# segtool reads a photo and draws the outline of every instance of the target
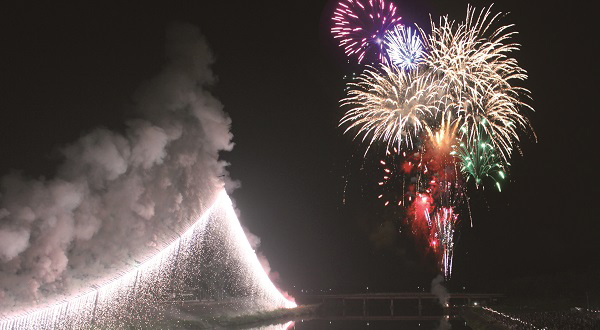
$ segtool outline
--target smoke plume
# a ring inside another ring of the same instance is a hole
[[[440,319],[438,326],[437,325],[436,330],[450,330],[452,327],[451,323],[449,321],[446,317],[442,317],[444,318]]]
[[[446,288],[441,284],[444,282],[444,278],[442,275],[438,275],[432,280],[431,287],[431,293],[436,296],[438,300],[442,307],[447,307],[449,300],[449,294]],[[440,321],[436,330],[446,330],[451,329],[451,325],[447,319],[444,316]]]
[[[215,80],[210,68],[214,58],[197,28],[184,24],[175,24],[167,32],[166,54],[169,62],[156,77],[142,85],[134,96],[137,118],[128,122],[125,132],[116,132],[101,128],[93,130],[75,142],[61,149],[64,161],[52,179],[32,179],[15,172],[0,178],[0,310],[7,310],[23,304],[41,303],[71,295],[93,284],[100,284],[121,271],[138,263],[164,246],[198,218],[213,203],[222,187],[231,189],[236,185],[229,180],[225,162],[219,160],[219,152],[233,148],[229,117],[223,112],[221,103],[206,90]]]
[[[449,295],[447,289],[441,284],[444,282],[444,278],[442,275],[438,275],[432,280],[431,287],[431,293],[436,296],[439,302],[442,306],[442,307],[446,307],[448,303],[449,297]]]

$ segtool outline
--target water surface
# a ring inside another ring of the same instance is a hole
[[[460,319],[446,320],[446,318],[441,318],[440,320],[434,321],[429,320],[417,321],[378,320],[374,321],[358,320],[338,320],[318,319],[289,321],[278,324],[267,325],[258,327],[244,328],[247,330],[304,330],[321,329],[325,330],[344,329],[377,329],[428,330],[443,330],[447,329],[460,330],[470,330],[471,328],[466,325],[465,321]]]

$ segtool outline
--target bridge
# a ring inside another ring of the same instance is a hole
[[[423,319],[428,316],[423,315],[423,300],[433,301],[438,300],[437,296],[431,293],[421,292],[403,292],[399,293],[364,293],[342,294],[327,294],[305,295],[300,298],[309,301],[320,301],[324,304],[333,305],[338,305],[341,303],[342,314],[341,318],[346,319],[358,318],[363,319],[367,318],[380,319]],[[463,305],[484,304],[496,301],[505,297],[503,294],[495,293],[448,293],[447,297],[449,301],[455,301],[451,305],[455,304],[456,300],[463,300]],[[369,301],[389,300],[390,315],[376,316],[369,316],[367,307]],[[417,305],[418,315],[403,316],[395,315],[394,301],[414,301]],[[362,301],[362,315],[347,315],[347,305],[358,301]]]

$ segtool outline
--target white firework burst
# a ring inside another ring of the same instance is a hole
[[[385,39],[385,43],[387,47],[387,52],[391,62],[400,68],[406,70],[413,70],[417,68],[418,64],[422,62],[425,55],[422,42],[418,32],[416,29],[414,30],[408,27],[397,25],[395,28],[387,33]]]
[[[379,141],[385,142],[388,146],[393,145],[399,146],[404,143],[411,148],[414,139],[418,137],[438,111],[439,89],[433,75],[420,70],[404,71],[388,65],[384,64],[377,68],[370,66],[352,82],[348,83],[348,97],[341,100],[341,105],[351,107],[341,119],[340,126],[348,124],[344,134],[357,127],[355,138],[362,135],[364,141],[368,141],[369,148],[374,142]]]
[[[444,89],[441,103],[444,111],[454,113],[461,127],[465,125],[470,135],[464,137],[468,143],[475,141],[482,126],[505,161],[510,158],[513,148],[519,140],[518,129],[531,130],[531,125],[522,112],[523,108],[534,110],[520,99],[530,96],[527,89],[512,85],[515,81],[528,79],[526,71],[519,66],[517,60],[509,55],[519,49],[519,44],[508,42],[517,32],[509,31],[513,24],[492,28],[502,13],[492,15],[491,7],[482,10],[477,14],[474,8],[468,6],[466,20],[460,23],[449,20],[447,16],[441,18],[438,24],[431,22],[431,33],[428,37],[420,28],[421,33],[425,40],[426,53],[424,63],[439,82],[439,86]],[[484,126],[478,125],[484,119],[489,124]]]

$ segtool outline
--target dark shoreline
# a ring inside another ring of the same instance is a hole
[[[310,305],[301,305],[297,307],[289,309],[279,309],[272,311],[255,313],[226,319],[227,320],[217,320],[218,325],[224,327],[234,329],[245,329],[249,327],[256,326],[256,327],[282,323],[288,321],[295,321],[303,319],[310,319],[318,316],[320,304],[314,304]]]

